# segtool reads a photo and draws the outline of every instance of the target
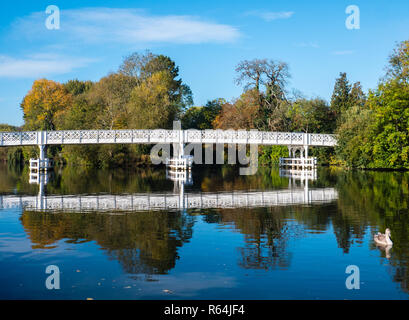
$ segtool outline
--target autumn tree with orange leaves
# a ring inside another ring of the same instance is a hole
[[[55,81],[44,79],[40,79],[35,81],[34,82],[32,88],[24,98],[21,105],[24,115],[24,122],[25,120],[24,129],[27,130],[55,130],[56,126],[55,120],[61,112],[70,107],[72,100],[71,94],[67,91],[63,85]]]

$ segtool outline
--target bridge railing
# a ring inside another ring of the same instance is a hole
[[[0,146],[48,145],[57,144],[93,144],[132,143],[138,144],[173,143],[224,143],[247,144],[276,145],[298,145],[321,146],[336,146],[336,139],[334,135],[330,134],[293,133],[289,132],[264,132],[260,131],[232,130],[167,130],[157,129],[155,130],[78,130],[56,131],[22,132],[0,132]]]
[[[232,208],[255,207],[264,207],[313,203],[331,202],[339,198],[336,188],[324,188],[322,189],[303,189],[293,190],[293,189],[270,191],[240,192],[206,193],[186,193],[181,196],[180,194],[154,194],[108,195],[68,195],[58,196],[52,195],[30,196],[0,195],[0,209],[9,208],[23,207],[28,210],[44,210],[51,209],[74,210],[96,210],[100,211],[109,210],[154,210],[200,208]]]
[[[0,146],[6,146],[27,145],[35,145],[39,144],[38,136],[38,132],[0,132]]]

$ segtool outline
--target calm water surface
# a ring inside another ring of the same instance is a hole
[[[52,174],[43,191],[37,184],[28,184],[28,171],[0,167],[0,299],[295,299],[409,299],[409,232],[408,191],[409,173],[395,172],[347,172],[339,170],[319,169],[316,180],[308,182],[308,188],[299,181],[280,176],[278,169],[260,169],[255,176],[239,176],[237,167],[197,167],[193,169],[192,183],[183,186],[167,179],[164,168],[128,170],[86,170],[75,168],[65,168]],[[373,232],[384,231],[387,226],[392,230],[393,247],[388,253],[376,247],[372,239]],[[144,198],[155,199],[166,198],[172,210],[159,207],[142,208],[133,203],[129,210],[129,199]],[[360,290],[348,290],[345,285],[347,265],[357,265],[360,270]],[[47,290],[45,268],[54,264],[60,268],[60,290]],[[43,200],[66,203],[58,209],[39,210]],[[79,203],[91,198],[98,201],[99,209],[78,207]],[[206,209],[193,204],[183,206],[183,199],[200,199],[206,203]],[[114,199],[117,209],[103,206]],[[239,198],[247,201],[236,205]]]

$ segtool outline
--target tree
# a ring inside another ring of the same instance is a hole
[[[336,118],[339,118],[341,114],[349,108],[350,104],[350,96],[351,86],[347,78],[346,73],[340,73],[339,79],[338,77],[335,83],[330,105],[331,110],[335,113]]]
[[[250,61],[248,60],[241,61],[236,67],[235,71],[239,74],[236,79],[236,83],[241,86],[244,82],[244,89],[247,90],[255,88],[258,94],[260,91],[260,85],[264,84],[264,76],[266,68],[267,63],[267,59],[255,59]]]
[[[358,106],[363,107],[366,102],[366,96],[362,89],[360,82],[357,82],[352,85],[348,81],[346,73],[340,73],[340,77],[336,81],[334,86],[334,90],[331,98],[330,109],[332,113],[331,117],[333,121],[332,125],[329,127],[333,130],[336,125],[340,126],[340,122],[344,121],[344,115],[348,109],[354,106]]]
[[[202,110],[204,120],[199,125],[199,129],[203,130],[206,129],[212,129],[213,127],[213,122],[217,116],[221,113],[222,109],[222,106],[227,102],[226,100],[222,98],[217,98],[219,99],[215,99],[208,101]]]
[[[155,55],[148,51],[147,51],[143,54],[136,52],[133,53],[124,58],[124,59],[118,70],[121,74],[132,77],[142,80],[147,78],[153,74],[148,74],[146,66],[149,62],[155,58]]]
[[[314,133],[328,133],[330,129],[330,124],[328,120],[330,117],[330,111],[328,106],[325,100],[318,98],[313,99],[309,100],[304,98],[296,100],[294,103],[292,103],[289,109],[289,116],[291,119],[291,131],[300,131]]]
[[[373,158],[373,162],[370,167],[385,168],[409,168],[409,83],[401,81],[403,79],[398,78],[381,83],[375,91],[370,91],[368,102],[369,107],[374,113],[374,127]]]
[[[366,94],[364,93],[361,85],[360,82],[355,82],[357,83],[354,83],[349,94],[349,101],[350,107],[353,106],[357,106],[364,107],[365,104],[367,99]]]
[[[409,80],[409,39],[398,44],[391,55],[389,59],[389,65],[387,69],[386,79],[397,79],[398,81],[402,81],[407,83]]]
[[[30,91],[24,98],[21,105],[24,115],[24,122],[25,120],[24,129],[27,130],[55,130],[55,120],[58,114],[69,108],[72,101],[72,96],[61,83],[45,79],[35,80]]]
[[[191,107],[185,111],[181,118],[182,128],[187,129],[199,129],[200,125],[205,122],[203,111],[204,106],[193,106]]]
[[[266,101],[270,108],[274,105],[276,101],[286,101],[286,85],[290,76],[287,63],[279,61],[277,62],[270,60],[266,66],[265,74],[267,79],[266,85]]]
[[[170,75],[171,80],[168,86],[170,99],[179,107],[180,111],[193,104],[192,92],[188,86],[181,81],[183,80],[179,78],[179,68],[172,59],[164,55],[156,55],[146,50],[145,54],[134,53],[126,57],[119,68],[119,73],[136,79],[140,86],[145,81],[150,78],[156,73],[164,71]]]
[[[218,98],[207,102],[205,106],[197,107],[192,107],[186,110],[182,116],[182,124],[183,128],[190,129],[201,129],[199,130],[212,129],[213,127],[213,122],[217,116],[221,113],[222,107],[226,102],[223,98]]]
[[[93,84],[93,82],[89,81],[81,81],[77,79],[73,80],[71,80],[67,81],[64,85],[65,89],[74,96],[76,96],[84,93],[89,91],[91,88]]]
[[[220,114],[216,117],[213,123],[214,128],[219,129],[226,129],[224,130],[233,129],[235,130],[240,129],[254,129],[254,121],[258,114],[259,107],[258,106],[258,97],[257,93],[255,89],[246,92],[241,95],[239,99],[238,99],[232,103],[225,103],[222,107]]]
[[[271,113],[271,114],[267,120],[268,122],[267,129],[265,130],[272,131],[289,131],[291,127],[291,123],[292,119],[290,117],[289,110],[291,106],[291,103],[287,101],[281,101],[275,108]]]
[[[172,128],[173,123],[179,111],[179,107],[173,99],[171,87],[173,79],[169,72],[165,71],[161,71],[155,73],[145,81],[133,89],[129,102],[127,106],[127,111],[130,116],[129,124],[134,128],[147,129],[162,128],[167,129]]]
[[[367,99],[359,93],[360,89],[356,88],[356,93],[350,95],[355,97],[355,105],[349,109],[343,112],[342,120],[339,124],[337,129],[338,137],[337,156],[351,166],[370,168],[390,168],[397,169],[409,167],[409,74],[406,69],[409,64],[408,41],[399,44],[390,57],[386,75],[375,90],[371,90]]]
[[[373,129],[371,125],[374,120],[374,113],[368,108],[362,108],[356,105],[346,111],[343,116],[343,120],[336,129],[337,139],[337,145],[335,149],[338,159],[345,163],[349,167],[367,168],[371,166],[372,156],[372,151]]]
[[[128,116],[126,107],[132,91],[138,82],[132,77],[117,73],[112,73],[103,78],[93,86],[87,95],[89,103],[95,105],[99,106],[100,110],[95,115],[96,124],[93,128],[106,129],[122,129],[127,127]]]
[[[288,65],[284,62],[265,59],[255,59],[250,61],[246,60],[241,62],[237,65],[236,70],[239,74],[236,80],[237,84],[245,84],[244,88],[248,91],[252,90],[257,96],[258,115],[254,120],[254,124],[257,129],[264,130],[272,130],[277,124],[273,125],[273,122],[277,123],[276,116],[281,113],[277,109],[282,108],[284,103],[286,102],[286,92],[285,87],[290,76],[288,70]],[[264,91],[261,90],[261,86],[264,86]]]
[[[248,60],[241,61],[237,66],[235,70],[238,74],[235,82],[240,85],[244,84],[244,88],[246,91],[250,89],[255,89],[258,94],[260,94],[262,84],[267,90],[271,90],[271,94],[278,98],[282,99],[285,92],[285,86],[289,77],[288,69],[288,65],[284,62],[265,59],[255,59],[250,61]]]

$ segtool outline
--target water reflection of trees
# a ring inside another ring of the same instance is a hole
[[[200,181],[200,189],[204,192],[210,192],[230,190],[250,190],[265,189],[269,190],[274,189],[282,189],[288,187],[288,179],[280,177],[278,169],[264,168],[259,168],[257,174],[248,176],[240,175],[239,171],[239,167],[228,165],[224,166],[216,167],[209,167],[204,170],[193,172],[193,181]]]
[[[325,205],[301,206],[248,209],[243,208],[237,209],[219,210],[218,216],[214,214],[209,217],[205,217],[205,221],[211,222],[215,222],[228,225],[232,225],[244,235],[244,246],[238,249],[240,253],[240,259],[238,263],[242,268],[261,269],[270,269],[279,268],[284,269],[290,266],[292,254],[288,249],[288,242],[305,236],[307,232],[325,232],[333,224],[335,234],[340,248],[347,253],[355,236],[362,237],[358,234],[353,234],[351,231],[358,229],[353,225],[351,230],[349,223],[344,221],[342,215],[337,214],[337,204],[329,204]]]
[[[298,225],[286,219],[288,216],[288,208],[274,207],[276,208],[256,208],[250,209],[246,208],[230,209],[221,209],[204,216],[203,220],[209,223],[215,223],[230,226],[242,233],[244,237],[244,246],[237,248],[239,255],[238,265],[247,269],[263,269],[288,268],[291,260],[291,254],[287,249],[288,239],[300,236],[302,232]]]
[[[63,212],[55,213],[47,213],[24,211],[20,219],[35,249],[54,248],[61,239],[71,243],[79,243],[91,241],[95,241],[111,258],[119,261],[125,272],[136,274],[163,274],[174,268],[176,261],[179,257],[177,252],[179,248],[192,237],[192,228],[194,221],[194,217],[186,215],[180,212],[156,212],[113,214],[102,214],[89,212],[85,213],[69,213]]]
[[[165,169],[161,168],[156,170],[153,168],[139,168],[125,169],[107,170],[82,167],[68,167],[61,168],[56,168],[49,173],[50,177],[47,187],[47,194],[80,194],[103,193],[109,193],[113,194],[164,191],[171,191],[173,188],[173,182],[166,179]],[[27,165],[23,169],[12,167],[10,168],[6,165],[0,163],[0,193],[8,193],[16,191],[25,194],[36,194],[38,191],[38,185],[29,185],[29,169]]]
[[[22,189],[30,193],[36,193],[37,187],[29,184],[28,179],[28,167],[15,166],[9,165],[6,163],[0,163],[0,193],[4,194],[8,194],[13,193]],[[25,179],[22,178],[24,175]]]
[[[360,239],[364,236],[365,232],[369,232],[373,233],[378,230],[384,231],[387,227],[391,229],[392,233],[393,247],[391,251],[391,257],[389,260],[392,267],[391,271],[393,280],[399,283],[404,291],[409,292],[409,172],[343,172],[337,175],[337,183],[339,196],[338,207],[341,222],[340,229],[343,231],[345,240],[350,242],[352,238]],[[375,249],[375,245],[372,243],[370,248]],[[386,253],[382,252],[383,258]]]
[[[306,232],[323,232],[332,228],[339,247],[344,253],[348,253],[352,245],[363,241],[364,237],[377,231],[384,231],[387,226],[392,230],[393,247],[390,260],[392,277],[409,293],[409,172],[383,172],[328,170],[319,170],[319,179],[310,187],[336,186],[338,193],[338,202],[322,205],[249,209],[245,208],[199,211],[207,223],[218,223],[232,226],[244,235],[244,244],[239,249],[239,264],[244,268],[254,268],[267,269],[288,267],[291,262],[291,253],[288,247],[288,240]],[[192,212],[185,216],[178,213],[135,213],[118,216],[101,215],[93,213],[59,213],[58,215],[24,212],[22,221],[35,247],[52,247],[61,239],[72,241],[97,241],[112,258],[120,260],[125,269],[130,272],[153,273],[168,272],[175,264],[178,249],[190,236],[193,221]],[[166,179],[164,170],[140,169],[107,171],[72,168],[68,167],[57,173],[47,187],[48,192],[57,194],[108,193],[127,193],[172,190],[174,184]],[[288,179],[278,177],[278,170],[261,167],[255,176],[240,176],[235,167],[206,167],[193,171],[195,185],[191,188],[199,188],[203,191],[280,189],[288,187]],[[0,191],[8,193],[13,191],[35,193],[31,190],[38,187],[28,185],[28,175],[23,171],[0,168]],[[372,243],[371,249],[376,249]]]

